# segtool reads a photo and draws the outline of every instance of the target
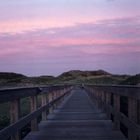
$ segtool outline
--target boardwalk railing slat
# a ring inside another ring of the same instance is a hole
[[[42,120],[46,121],[47,117],[47,110],[52,114],[52,110],[58,106],[70,92],[74,87],[70,85],[57,85],[53,86],[39,87],[26,88],[22,88],[10,89],[0,90],[0,103],[10,102],[11,106],[10,114],[11,124],[5,128],[0,131],[0,140],[7,140],[10,136],[12,140],[20,140],[20,133],[17,133],[25,126],[30,123],[31,123],[32,132],[33,131],[37,130],[38,125],[37,122],[37,118],[42,114]],[[114,129],[124,131],[122,128],[125,129],[127,135],[129,140],[140,140],[140,86],[122,86],[100,85],[82,85],[82,89],[86,90],[89,97],[96,107],[100,109],[107,114],[109,120],[111,119],[114,123]],[[20,106],[19,108],[21,98],[31,97],[30,98],[31,109],[29,114],[19,119]],[[74,105],[76,100],[77,104],[80,109],[80,105],[77,101],[77,98],[81,98],[79,93],[73,97],[75,100],[71,100]],[[36,101],[38,95],[41,95],[41,107],[37,108],[37,99]],[[76,108],[72,108],[72,111],[76,111],[77,106]],[[66,115],[62,113],[61,114],[60,118]],[[84,101],[84,96],[80,99]],[[68,107],[71,105],[69,101]],[[81,118],[85,116],[80,115]],[[91,120],[91,116],[86,116],[90,118]],[[85,110],[86,106],[82,109]],[[93,118],[97,116],[95,114]],[[100,116],[98,115],[98,116],[100,120]],[[91,107],[89,110],[91,111]]]
[[[128,132],[128,139],[131,140],[139,140],[140,138],[140,122],[139,124],[140,116],[140,109],[139,111],[140,105],[140,87],[138,86],[122,86],[96,85],[85,85],[85,89],[88,91],[89,95],[91,98],[96,104],[100,109],[104,110],[110,119],[113,119],[115,126],[115,128],[121,129],[121,125],[123,125]]]
[[[49,87],[33,88],[12,89],[4,90],[0,90],[0,102],[2,103],[10,101],[11,103],[15,102],[15,100],[27,97],[37,97],[37,95],[48,94],[52,94],[53,91],[59,91],[59,96],[57,96],[57,97],[53,95],[53,100],[52,100],[48,103],[46,105],[42,105],[42,106],[35,110],[31,110],[31,113],[23,117],[18,120],[14,120],[11,125],[5,128],[0,131],[0,140],[6,140],[10,137],[17,133],[19,131],[25,126],[33,120],[39,117],[42,113],[43,112],[51,107],[62,98],[67,94],[68,94],[72,87],[67,85],[65,87],[65,85],[63,86],[53,86]],[[21,138],[16,138],[17,140]],[[13,139],[15,139],[14,137]]]

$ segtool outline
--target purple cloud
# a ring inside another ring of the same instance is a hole
[[[1,66],[0,71],[4,71],[8,70],[20,72],[31,75],[45,74],[51,72],[53,72],[49,74],[56,74],[69,68],[74,69],[99,69],[103,68],[115,73],[119,72],[120,73],[126,72],[131,73],[136,73],[140,71],[140,67],[136,64],[140,58],[140,16],[135,17],[115,19],[113,20],[104,20],[93,23],[81,24],[80,23],[74,26],[61,28],[55,28],[45,29],[30,31],[22,33],[14,34],[0,34],[0,50],[1,48],[0,57],[0,62]],[[35,72],[38,71],[40,66],[40,72]]]

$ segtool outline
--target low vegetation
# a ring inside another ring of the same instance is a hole
[[[140,74],[134,75],[136,76],[124,75],[114,75],[105,71],[101,70],[93,71],[87,71],[74,70],[66,72],[65,72],[58,76],[59,77],[49,76],[30,77],[25,76],[21,74],[11,73],[0,73],[0,88],[15,87],[19,87],[38,86],[43,85],[58,84],[83,84],[81,83],[90,84],[101,84],[126,85],[139,85],[140,83]]]
[[[140,85],[140,74],[136,74],[138,75],[132,76],[130,77],[125,80],[124,79],[121,83],[120,81],[120,85]]]

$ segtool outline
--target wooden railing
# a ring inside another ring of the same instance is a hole
[[[63,98],[66,94],[67,95],[72,88],[72,86],[68,85],[65,85],[61,86],[56,86],[42,87],[28,88],[10,89],[4,90],[0,90],[0,103],[10,102],[10,126],[9,126],[5,128],[0,131],[0,140],[6,140],[10,138],[12,140],[20,140],[21,138],[21,129],[30,123],[31,125],[31,131],[37,131],[38,129],[38,123],[37,119],[41,114],[42,116],[42,120],[46,120],[47,118],[47,110],[51,111]],[[20,100],[23,98],[25,98],[28,97],[30,98],[30,113],[27,115],[21,118],[20,117]],[[41,105],[38,109],[37,106],[37,97],[40,96],[41,96]]]
[[[96,105],[105,112],[106,112],[108,117],[114,122],[114,129],[118,129],[122,131],[126,137],[128,137],[129,140],[140,140],[140,87],[134,86],[106,86],[88,85],[84,85],[85,89],[87,90],[89,95],[95,104]]]

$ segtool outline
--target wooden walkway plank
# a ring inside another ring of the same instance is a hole
[[[39,130],[38,132],[32,132],[28,135],[26,136],[24,140],[126,140],[126,139],[120,131],[113,130],[112,122],[111,121],[107,119],[106,115],[95,107],[91,102],[88,97],[85,91],[79,88],[77,88],[73,90],[71,95],[65,100],[63,104],[56,109],[48,116],[48,120],[40,123]]]

